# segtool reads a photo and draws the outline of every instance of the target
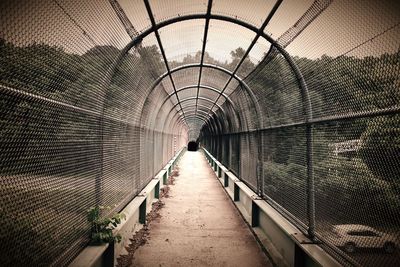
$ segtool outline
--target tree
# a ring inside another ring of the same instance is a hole
[[[228,64],[228,68],[232,69],[233,70],[237,66],[240,61],[244,56],[246,52],[242,47],[238,47],[238,48],[230,52],[230,54],[232,58],[232,62]],[[241,65],[241,66],[239,69],[242,76],[245,76],[246,75],[255,68],[255,65],[250,60],[247,56]]]
[[[400,152],[400,120],[399,116],[391,116],[389,117],[379,117],[369,122],[366,130],[361,137],[362,142],[362,146],[359,153],[364,161],[372,172],[377,176],[387,181],[395,183],[399,182],[400,174],[399,158]]]

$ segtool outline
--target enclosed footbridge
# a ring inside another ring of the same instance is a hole
[[[285,0],[259,0],[243,1],[221,0],[98,0],[94,1],[60,0],[21,1],[3,0],[0,4],[0,221],[0,266],[128,266],[186,266],[193,264],[204,266],[339,266],[400,266],[400,211],[400,14],[399,1]],[[113,233],[122,237],[120,242],[93,246],[93,228],[87,219],[89,208],[103,207],[99,220],[121,211],[126,215]],[[134,244],[143,230],[150,238],[136,248]]]

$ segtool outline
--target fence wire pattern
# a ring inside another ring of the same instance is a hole
[[[399,2],[394,0],[378,1],[310,0],[295,1],[269,0],[236,1],[228,0],[98,0],[94,1],[60,0],[20,1],[5,0],[0,2],[0,223],[0,265],[5,266],[67,266],[88,242],[89,226],[86,220],[86,210],[95,205],[113,206],[112,212],[119,211],[138,193],[174,154],[190,140],[196,140],[270,204],[344,265],[381,266],[400,266],[400,212],[400,27]]]

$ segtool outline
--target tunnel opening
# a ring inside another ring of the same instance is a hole
[[[198,149],[198,143],[195,141],[190,141],[188,144],[188,151],[197,151]]]

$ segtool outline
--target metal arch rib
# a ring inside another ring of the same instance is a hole
[[[203,110],[198,110],[200,109],[196,110],[202,114],[205,114],[208,119],[208,115],[207,117],[208,114],[209,113]],[[195,111],[195,109],[191,109],[193,110],[189,110],[188,109],[187,114],[193,114],[193,111]]]
[[[176,112],[177,113],[173,116],[175,116],[180,113],[178,112],[181,110],[178,110],[174,107],[178,106],[176,104],[175,106],[171,108],[166,117],[167,119],[171,113],[175,110]],[[218,116],[216,112],[215,111],[211,111],[215,114],[214,115]],[[196,98],[194,97],[190,97],[192,98],[188,100],[193,100]],[[210,102],[213,100],[209,100]],[[175,117],[170,118],[172,119]]]
[[[166,68],[172,85],[175,92],[176,93],[176,88],[175,83],[172,76],[168,62],[162,43],[160,35],[156,26],[157,25],[150,5],[149,0],[143,0],[144,3],[151,22],[152,27],[151,28],[154,33],[156,37],[159,48],[163,58],[164,62]],[[180,105],[180,100],[178,94],[176,94],[176,97],[179,105]],[[184,111],[182,109],[183,113],[184,115]]]
[[[236,66],[222,90],[221,92],[210,109],[211,110],[218,101],[220,99],[221,95],[227,88],[229,84],[251,51],[256,44],[261,35],[264,31],[266,27],[279,7],[283,0],[277,0],[274,5],[272,9],[269,13],[260,27],[257,32],[251,43],[240,60],[239,61]],[[262,115],[258,106],[257,105],[257,101],[255,101],[255,96],[251,93],[249,93],[250,96],[256,109],[257,115],[260,116]],[[260,122],[258,126],[260,128],[262,127],[262,123],[263,119],[259,117]]]
[[[205,85],[189,85],[187,86],[182,87],[178,89],[177,88],[177,93],[190,89],[192,89],[200,87],[200,88],[212,91],[220,95],[221,91],[214,87]],[[162,107],[168,100],[169,99],[175,95],[175,93],[170,93],[163,101],[161,106],[159,107]],[[234,106],[234,104],[232,100],[224,93],[222,93],[222,97],[224,97],[226,101],[227,101],[232,105]]]
[[[204,117],[200,116],[197,116],[200,114],[196,114],[196,116],[193,112],[191,115],[187,114],[187,118],[179,117],[176,122],[184,122],[182,121],[187,120],[189,120],[185,122],[189,123],[190,121],[191,120],[197,120],[203,122],[203,126],[205,124],[210,126],[210,122]],[[215,128],[213,127],[212,127],[213,129]]]
[[[175,119],[174,118],[178,115],[179,115],[179,119],[178,117],[177,121],[185,119],[182,116],[182,114],[178,114],[180,113],[175,109],[171,109],[167,117],[168,117],[170,113],[174,110],[176,111],[175,113],[171,119],[171,121]],[[207,118],[207,123],[205,123],[211,125],[212,123],[212,121],[208,120],[208,119],[210,117],[207,117],[203,115],[201,115],[203,119],[204,117],[206,120]],[[218,119],[219,117],[217,113],[213,111],[214,114]],[[218,125],[219,124],[222,122],[218,121]],[[191,116],[194,116],[194,114],[191,114]],[[219,127],[222,127],[222,125],[219,125]],[[199,115],[198,113],[197,116]],[[165,125],[164,126],[165,128]]]
[[[188,123],[192,120],[196,120],[200,121],[204,124],[209,125],[210,128],[209,122],[210,123],[206,118],[197,115],[191,114],[187,114],[187,117],[184,119],[183,117],[179,117],[176,122],[177,123],[183,123],[185,119],[186,121],[187,119],[186,123]]]
[[[198,104],[198,107],[204,108],[204,110],[201,110],[205,112],[209,110],[209,106]],[[193,106],[187,106],[183,108],[187,108],[186,111],[189,112],[193,110],[191,109],[187,109],[190,108],[188,107],[193,108]]]
[[[208,68],[214,69],[223,72],[231,77],[231,76],[237,80],[243,87],[248,94],[249,94],[252,99],[256,108],[257,112],[257,114],[260,118],[260,122],[261,120],[262,122],[261,113],[257,104],[255,95],[254,94],[249,87],[238,75],[234,74],[229,70],[220,66],[211,64],[203,64],[203,67]],[[190,63],[192,64],[188,64],[182,65],[171,70],[170,69],[171,74],[175,72],[189,68],[193,68],[201,66],[198,64],[200,63]],[[167,71],[166,73],[162,74],[153,84],[150,90],[149,95],[150,95],[161,82],[163,79],[169,75]],[[174,92],[169,95],[175,95],[175,89]],[[232,106],[235,106],[232,101],[231,100]]]
[[[214,111],[214,116],[218,119],[214,120],[209,120],[209,116],[202,115],[203,114],[206,112],[202,111],[202,113],[200,113],[198,111],[197,115],[194,114],[192,109],[190,116],[198,116],[201,114],[201,117],[207,119],[207,123],[205,124],[212,125],[216,125],[212,128],[216,128],[221,129],[223,128],[223,122],[221,121],[221,117],[216,113]],[[180,115],[178,112],[172,117],[172,119],[175,118],[176,115],[179,115],[178,121],[184,119],[184,116],[183,118],[181,113]]]
[[[196,100],[197,99],[206,101],[212,103],[214,103],[214,101],[205,97],[189,97],[187,98],[182,99],[181,98],[180,103],[178,103],[174,104],[173,108],[175,108],[182,103],[192,100]],[[218,104],[216,104],[217,107],[223,112],[224,112],[223,108]],[[180,105],[181,109],[177,111],[179,111],[182,110],[183,113],[182,107]]]
[[[199,73],[197,90],[196,95],[197,99],[196,100],[196,114],[197,112],[198,100],[200,89],[202,74],[202,70],[204,61],[204,57],[205,53],[207,40],[208,34],[209,26],[211,11],[213,5],[213,1],[211,0],[209,0],[208,3],[206,14],[206,18],[204,31],[201,56],[200,64],[200,68]]]
[[[161,75],[160,76],[153,84],[151,87],[149,94],[150,95],[154,90],[162,81],[165,78],[170,74],[172,75],[173,73],[189,68],[194,68],[202,66],[204,68],[209,68],[221,71],[230,76],[232,76],[232,71],[220,66],[212,64],[204,64],[204,62],[201,66],[200,63],[192,63],[188,64],[185,64],[177,67],[170,70],[170,73],[166,72]],[[250,90],[246,83],[237,75],[233,75],[233,79],[234,78],[248,90]],[[175,91],[171,94],[175,96]]]
[[[264,32],[260,32],[258,27],[251,24],[238,19],[222,15],[212,14],[208,16],[212,19],[219,20],[229,22],[236,24],[256,33],[260,33],[260,36],[273,45],[284,57],[288,62],[298,80],[302,93],[305,97],[303,105],[305,110],[306,119],[309,120],[312,118],[312,114],[308,90],[307,86],[302,74],[293,60],[286,50],[280,45],[270,36]],[[155,31],[162,28],[172,24],[188,20],[199,19],[206,19],[208,14],[192,14],[190,15],[180,16],[176,17],[160,22],[154,26],[144,31],[134,39],[126,45],[115,62],[111,68],[111,77],[108,77],[110,81],[116,70],[116,68],[120,63],[127,52],[133,47],[141,43],[143,39]],[[151,90],[149,94],[153,91]]]
[[[239,112],[236,107],[236,106],[232,100],[225,94],[223,93],[222,95],[231,106],[234,112],[239,123],[239,125],[242,125],[241,120],[241,118]],[[218,95],[221,91],[216,88],[210,86],[200,85],[201,88],[216,92]],[[197,88],[197,85],[188,85],[190,86],[186,86],[176,90],[178,92],[190,89]],[[172,93],[166,97],[160,107],[158,112],[159,114],[160,113],[163,106],[174,94],[175,93]],[[207,107],[207,111],[209,108],[210,107]],[[158,118],[158,113],[157,115]]]
[[[176,106],[175,107],[171,107],[171,108],[165,118],[168,119],[170,115],[174,110],[175,112],[174,116],[171,118],[171,122],[177,114],[178,116],[179,114],[179,110],[178,110],[175,108]],[[218,116],[216,112],[214,111],[213,110],[214,115]],[[162,128],[164,129],[166,125],[164,121],[164,124]]]
[[[106,79],[105,85],[107,88],[116,72],[117,68],[120,64],[125,56],[131,48],[141,43],[143,39],[156,30],[160,29],[169,25],[179,22],[196,19],[206,19],[207,14],[190,14],[192,15],[179,16],[163,21],[144,31],[129,43],[122,49],[120,54],[114,63],[111,67]],[[289,64],[298,81],[303,101],[303,108],[305,115],[306,123],[309,123],[312,118],[312,114],[311,103],[307,86],[302,74],[288,52],[271,37],[264,32],[261,32],[260,36],[273,45],[283,56]],[[257,34],[260,32],[258,27],[238,19],[222,15],[211,14],[209,15],[210,19],[225,21],[241,26]],[[149,94],[153,91],[151,90]]]

